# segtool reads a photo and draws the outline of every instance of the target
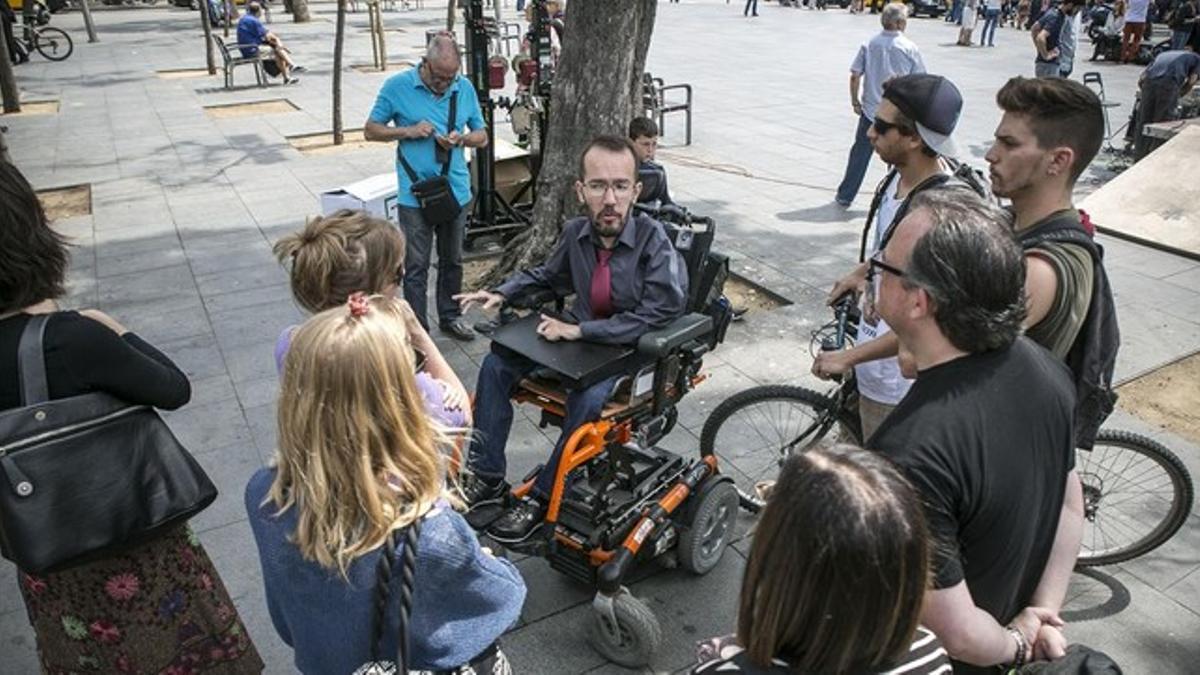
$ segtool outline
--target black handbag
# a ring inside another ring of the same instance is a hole
[[[133,405],[100,391],[49,401],[43,346],[44,330],[50,315],[37,315],[29,320],[21,337],[17,354],[23,406],[0,413],[0,553],[29,573],[52,572],[104,556],[145,541],[170,526],[182,523],[211,504],[217,496],[216,488],[194,458],[184,448],[151,406]]]
[[[431,228],[452,223],[459,215],[462,209],[453,192],[448,176],[452,155],[451,151],[446,151],[440,175],[420,180],[412,167],[403,156],[402,143],[397,145],[397,156],[399,162],[411,181],[411,192],[417,201],[425,224]],[[457,100],[458,96],[456,92],[451,94],[447,130],[455,130]],[[431,139],[435,144],[435,149],[440,150],[435,139]]]

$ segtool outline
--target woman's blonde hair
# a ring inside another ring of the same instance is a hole
[[[446,493],[441,447],[450,444],[446,432],[429,419],[416,384],[402,304],[393,298],[375,296],[362,300],[367,310],[352,311],[344,305],[317,314],[298,329],[284,363],[278,409],[278,473],[267,498],[281,510],[296,507],[299,519],[294,539],[304,557],[347,576],[350,562],[381,545],[390,531],[415,521],[427,507]]]
[[[328,216],[311,218],[301,231],[283,237],[272,247],[276,256],[289,270],[291,290],[298,303],[310,312],[316,313],[345,303],[350,294],[360,291],[372,294],[382,292],[385,287],[396,280],[403,266],[405,255],[405,239],[401,231],[387,221],[362,212],[342,209]]]

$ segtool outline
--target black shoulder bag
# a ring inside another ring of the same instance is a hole
[[[402,141],[397,147],[398,161],[412,182],[411,191],[418,203],[421,213],[426,225],[433,227],[444,225],[453,222],[462,211],[448,179],[448,175],[452,158],[452,151],[448,151],[440,174],[421,181],[415,171],[404,157]],[[448,131],[456,129],[456,111],[458,94],[456,90],[450,94],[449,114],[447,127]],[[438,148],[436,139],[431,139]]]
[[[37,315],[29,320],[19,340],[18,357],[22,406],[0,413],[0,553],[27,572],[40,573],[55,571],[104,556],[149,539],[167,527],[182,522],[203,510],[217,497],[217,489],[151,406],[129,404],[105,393],[95,392],[49,401],[42,337],[50,315]]]

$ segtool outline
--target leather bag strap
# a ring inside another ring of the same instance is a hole
[[[20,338],[18,350],[18,370],[20,378],[22,405],[27,406],[49,401],[48,383],[46,374],[43,343],[45,328],[51,315],[48,314],[38,314],[32,316],[26,324]]]

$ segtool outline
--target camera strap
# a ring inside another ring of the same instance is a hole
[[[456,123],[457,101],[459,94],[457,85],[452,92],[447,92],[450,96],[449,111],[447,127],[447,134],[456,129]],[[413,168],[404,157],[403,152],[403,140],[397,145],[397,157],[399,162],[413,184],[421,181]],[[440,175],[444,176],[448,175],[452,158],[451,151],[448,150],[446,159],[442,167]],[[436,138],[429,139],[434,143],[436,148]]]

